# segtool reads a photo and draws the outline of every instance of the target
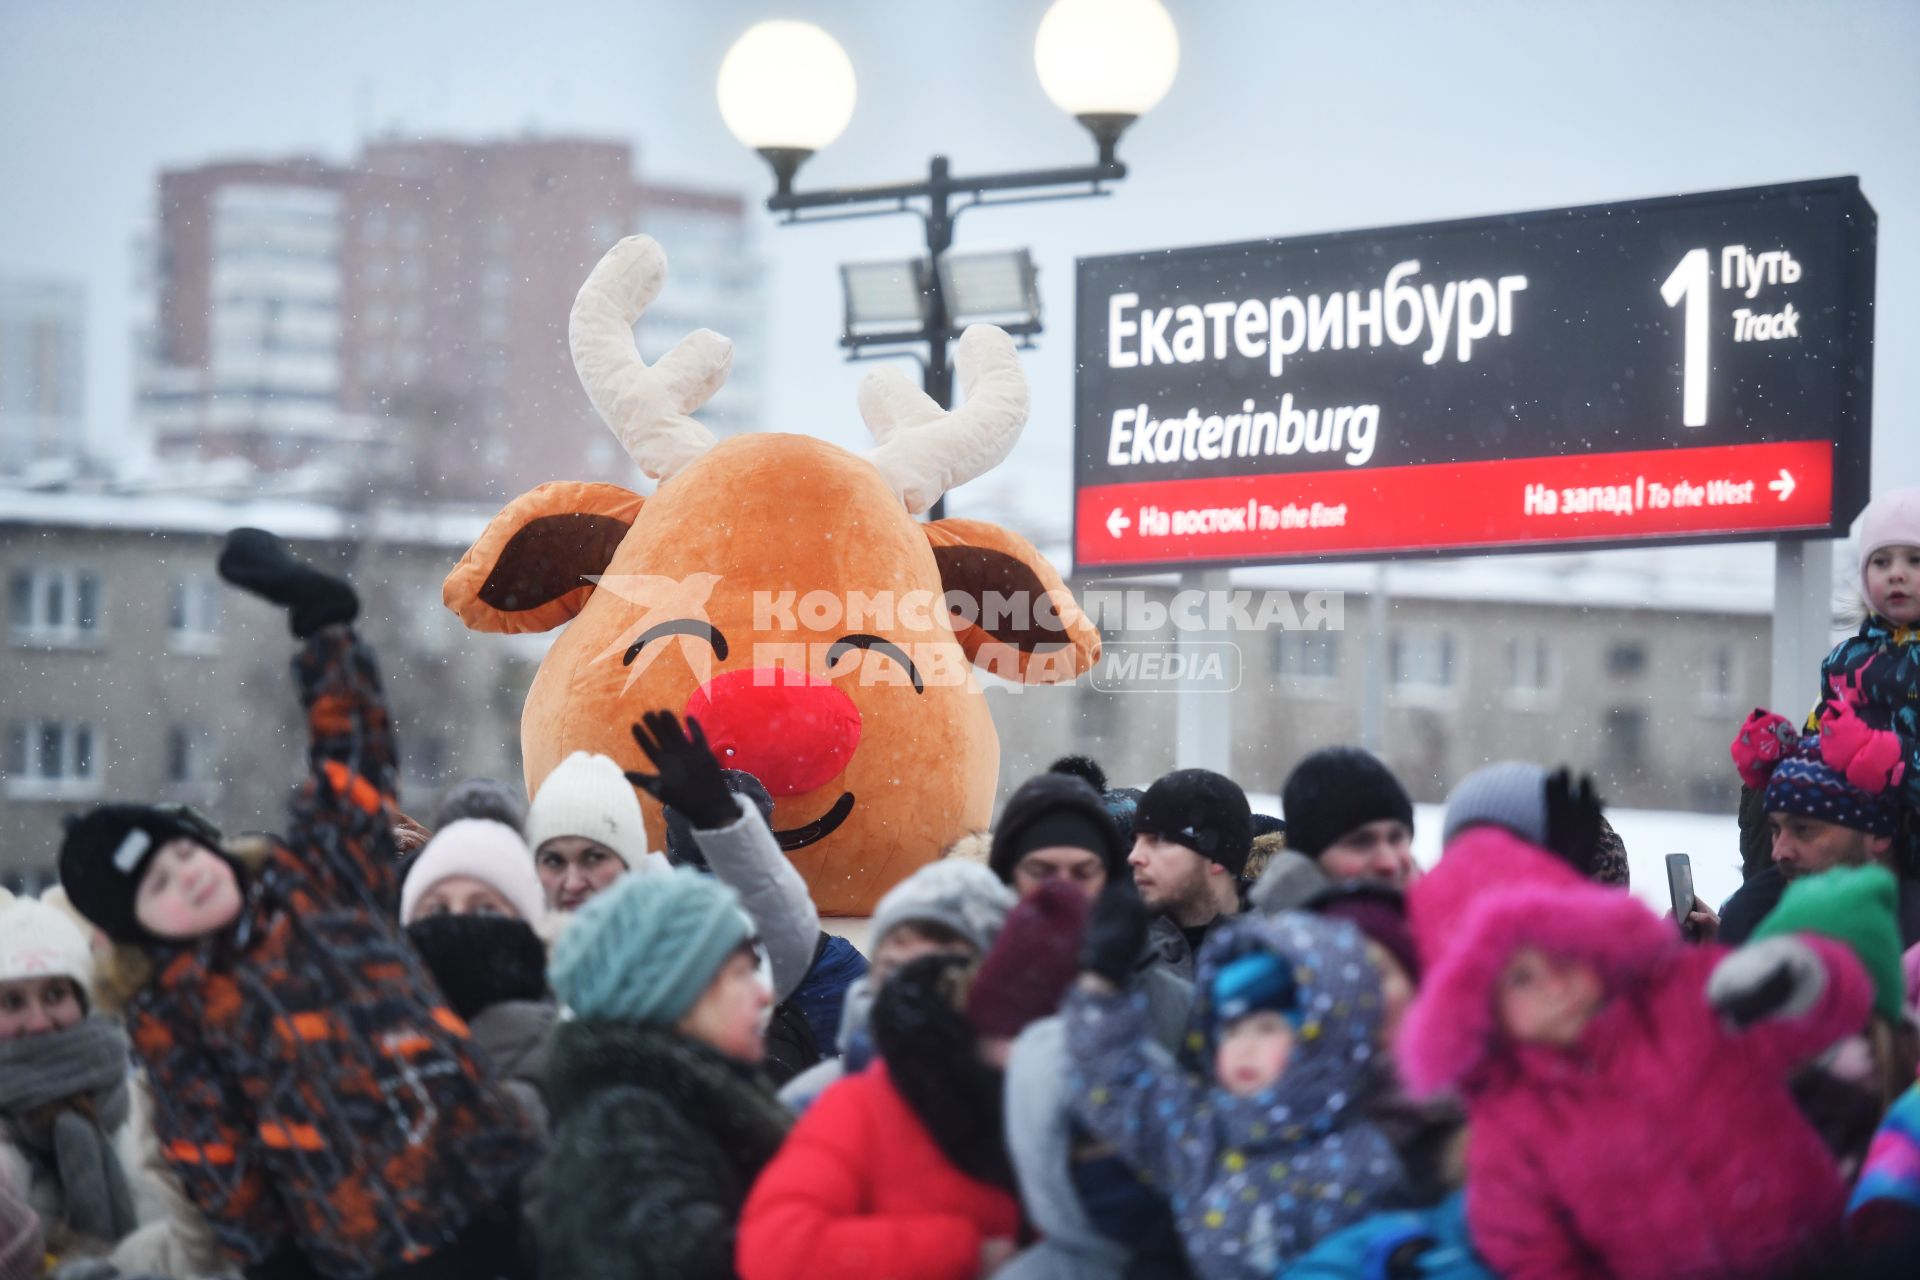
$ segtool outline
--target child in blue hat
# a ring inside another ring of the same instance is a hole
[[[1123,888],[1102,898],[1089,931],[1080,984],[1063,1009],[1081,1120],[1169,1197],[1190,1260],[1200,1280],[1268,1280],[1326,1236],[1384,1205],[1404,1180],[1400,1164],[1385,1136],[1362,1116],[1359,1095],[1376,1048],[1382,1009],[1379,978],[1358,931],[1348,923],[1295,913],[1237,917],[1220,925],[1199,952],[1191,1029],[1177,1063],[1151,1042],[1142,998],[1122,991],[1147,923],[1144,906]]]

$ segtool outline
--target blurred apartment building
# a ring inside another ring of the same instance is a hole
[[[38,881],[51,873],[63,813],[110,798],[191,800],[234,828],[277,828],[303,756],[302,728],[287,672],[292,648],[281,614],[224,586],[212,569],[225,530],[244,523],[279,530],[317,562],[350,571],[364,598],[360,629],[378,648],[401,743],[405,807],[425,818],[443,788],[473,774],[520,779],[519,712],[550,637],[470,634],[440,602],[440,582],[485,525],[485,511],[400,504],[359,512],[285,499],[232,502],[189,495],[0,491],[0,882]],[[1323,744],[1360,742],[1362,687],[1371,657],[1379,656],[1385,694],[1380,751],[1420,801],[1439,801],[1464,774],[1493,759],[1525,758],[1593,771],[1609,804],[1731,813],[1738,791],[1725,746],[1746,710],[1766,700],[1771,593],[1767,548],[1740,546],[1395,564],[1312,566],[1235,573],[1234,589],[1290,591],[1307,617],[1307,591],[1342,593],[1328,628],[1248,630],[1226,637],[1238,656],[1230,692],[1231,773],[1253,792],[1275,792],[1297,759]],[[1138,631],[1100,615],[1108,653],[1094,678],[1070,687],[986,685],[1001,744],[1000,796],[1064,752],[1098,757],[1116,784],[1143,785],[1175,765],[1175,700],[1115,678],[1121,653],[1176,642],[1170,627]],[[1166,604],[1178,585],[1162,579],[1131,584],[1071,579],[1080,600],[1121,585]],[[1370,645],[1368,593],[1386,588],[1384,643]]]
[[[652,360],[692,329],[706,325],[735,338],[742,356],[703,417],[720,432],[759,425],[758,342],[763,302],[760,268],[749,251],[746,208],[738,196],[644,181],[628,143],[577,138],[532,138],[487,142],[422,139],[374,141],[345,166],[310,159],[221,161],[160,174],[151,281],[152,314],[138,396],[163,472],[237,479],[241,486],[363,502],[384,491],[419,501],[496,501],[555,478],[628,479],[631,467],[585,399],[568,356],[566,323],[573,296],[598,256],[624,235],[646,231],[666,246],[673,274],[668,288],[637,329],[643,355]]]
[[[85,293],[79,284],[62,280],[0,277],[0,480],[36,482],[64,479],[84,468]]]

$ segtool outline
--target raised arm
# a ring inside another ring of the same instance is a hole
[[[636,742],[657,773],[628,772],[627,779],[690,820],[701,851],[716,876],[736,889],[768,954],[778,1000],[784,1000],[801,983],[811,966],[819,935],[819,915],[803,880],[782,851],[765,822],[751,804],[732,793],[697,721],[690,718],[684,728],[672,712],[652,712],[631,729]]]
[[[397,853],[390,810],[397,799],[397,749],[373,653],[350,629],[359,601],[349,585],[297,561],[279,539],[260,530],[238,529],[230,533],[219,562],[220,575],[238,587],[287,610],[290,629],[303,644],[292,665],[308,728],[309,775],[291,798],[289,842],[324,897],[365,895],[379,909],[391,912],[398,904]]]
[[[1695,950],[1680,961],[1682,972],[1693,976],[1681,993],[1706,1002],[1720,1018],[1725,1033],[1756,1060],[1783,1075],[1865,1025],[1872,1007],[1873,985],[1849,948],[1822,936],[1800,933],[1771,937],[1716,957],[1712,951]]]
[[[770,828],[752,804],[743,797],[732,796],[737,809],[732,822],[712,829],[695,826],[694,836],[714,875],[737,891],[769,958],[777,1001],[785,1000],[801,984],[811,967],[820,936],[819,915],[803,878],[780,848]]]
[[[1169,1194],[1177,1195],[1184,1182],[1181,1173],[1212,1164],[1204,1123],[1198,1119],[1208,1091],[1204,1083],[1186,1074],[1153,1039],[1145,994],[1125,990],[1149,928],[1148,912],[1130,883],[1109,887],[1097,901],[1081,947],[1082,974],[1063,1006],[1076,1114],[1095,1134],[1114,1147],[1127,1163]],[[1183,1117],[1183,1123],[1170,1123],[1168,1117]]]
[[[1195,1118],[1206,1098],[1206,1086],[1182,1070],[1151,1037],[1144,994],[1097,989],[1088,983],[1070,993],[1061,1011],[1067,1033],[1075,1114],[1099,1137],[1112,1146],[1127,1164],[1165,1191],[1172,1193],[1182,1184],[1181,1172],[1194,1166],[1210,1164],[1213,1153],[1204,1149],[1205,1126],[1196,1124],[1179,1133],[1166,1117]]]

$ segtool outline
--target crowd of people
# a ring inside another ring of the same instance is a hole
[[[633,728],[650,773],[582,752],[561,763],[529,800],[486,779],[457,785],[424,825],[398,807],[395,736],[351,585],[299,562],[270,534],[236,529],[218,563],[224,579],[287,610],[310,751],[281,836],[232,837],[189,808],[115,802],[70,819],[54,891],[0,905],[0,1279],[492,1280],[899,1280],[1350,1277],[1788,1277],[1920,1275],[1920,489],[1876,499],[1861,524],[1863,623],[1823,666],[1822,703],[1804,723],[1758,710],[1734,734],[1728,788],[1743,834],[1744,885],[1720,910],[1696,901],[1663,918],[1628,891],[1626,859],[1590,783],[1535,763],[1496,762],[1452,788],[1438,863],[1416,866],[1410,794],[1383,762],[1352,746],[1314,750],[1285,779],[1280,815],[1257,814],[1231,778],[1182,768],[1139,788],[1113,786],[1093,759],[1071,756],[1012,791],[996,822],[898,883],[878,905],[861,949],[828,932],[771,830],[766,789],[715,759],[697,722],[661,710]],[[668,847],[650,848],[640,791],[666,807]]]

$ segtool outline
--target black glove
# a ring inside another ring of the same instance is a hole
[[[1602,824],[1602,803],[1595,791],[1591,776],[1582,776],[1576,784],[1569,770],[1563,767],[1550,775],[1545,783],[1545,846],[1585,876],[1591,879],[1600,847]]]
[[[1768,1018],[1793,1019],[1813,1010],[1826,986],[1826,971],[1817,953],[1797,936],[1779,935],[1743,946],[1727,954],[1710,974],[1705,994],[1710,1004],[1735,1027],[1743,1029]]]
[[[719,830],[739,820],[741,814],[698,722],[689,716],[690,737],[684,732],[677,717],[670,711],[644,713],[641,724],[632,725],[633,738],[658,771],[655,775],[627,771],[626,778],[668,807],[686,816],[698,830]]]
[[[290,631],[298,638],[306,639],[328,625],[349,623],[358,615],[359,599],[349,584],[298,561],[280,538],[262,530],[240,527],[229,532],[216,566],[221,577],[240,589],[289,610]]]
[[[1119,882],[1105,889],[1095,904],[1083,940],[1080,958],[1081,968],[1119,987],[1126,985],[1147,942],[1150,914],[1132,882]]]

